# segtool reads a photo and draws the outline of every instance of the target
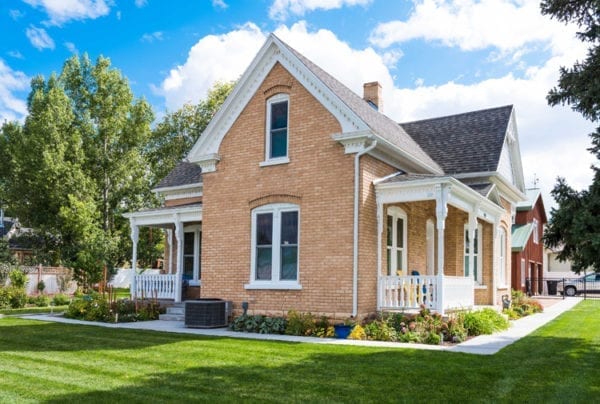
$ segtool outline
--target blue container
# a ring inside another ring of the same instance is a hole
[[[354,326],[350,325],[346,325],[340,324],[338,325],[334,325],[335,333],[335,337],[339,339],[347,339],[351,332]]]

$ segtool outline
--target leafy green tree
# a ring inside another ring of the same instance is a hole
[[[10,252],[9,247],[8,241],[2,238],[0,238],[0,263],[4,263],[13,264],[14,262],[12,255]],[[0,286],[1,288],[2,284],[0,281]],[[1,282],[1,278],[0,276],[0,280]]]
[[[130,253],[129,226],[121,213],[138,209],[153,203],[150,194],[150,171],[143,152],[150,138],[153,113],[146,100],[134,98],[127,81],[117,69],[112,68],[108,59],[99,57],[94,65],[87,56],[74,56],[66,61],[60,75],[53,75],[47,80],[39,76],[32,80],[32,90],[28,98],[28,115],[23,126],[13,123],[4,125],[0,141],[7,146],[8,162],[2,163],[8,174],[0,174],[3,192],[14,212],[24,223],[57,240],[58,255],[65,264],[73,267],[78,275],[91,283],[100,280],[103,266],[113,267],[127,258]]]
[[[550,90],[547,99],[550,105],[568,104],[575,110],[591,121],[597,123],[600,119],[600,7],[597,0],[544,0],[541,4],[542,13],[565,23],[575,23],[580,30],[577,34],[578,38],[589,45],[586,59],[577,62],[570,68],[561,67],[558,86]],[[559,178],[551,194],[558,203],[558,208],[552,209],[551,216],[544,237],[546,245],[553,248],[563,248],[557,257],[561,260],[571,260],[573,270],[578,273],[587,268],[593,268],[596,272],[600,272],[600,168],[592,167],[594,174],[593,182],[587,190],[577,191],[568,185],[564,178]],[[590,135],[593,145],[589,150],[600,160],[600,126]]]
[[[206,99],[200,101],[197,105],[186,104],[177,111],[166,114],[153,131],[148,147],[148,159],[152,167],[153,177],[153,182],[156,183],[166,176],[187,154],[206,127],[214,115],[219,109],[235,85],[233,82],[216,82],[209,91]]]

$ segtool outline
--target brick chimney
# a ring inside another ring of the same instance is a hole
[[[378,80],[373,82],[365,83],[363,85],[363,99],[368,102],[374,105],[375,109],[381,112],[383,111],[383,107],[382,88]]]

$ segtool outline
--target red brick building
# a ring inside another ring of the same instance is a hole
[[[547,218],[540,189],[528,189],[526,192],[527,200],[516,204],[516,211],[515,222],[512,228],[512,288],[533,294],[541,294],[543,290],[543,268],[544,248],[542,240],[544,226],[547,222]],[[526,284],[529,279],[529,285]]]
[[[334,317],[359,316],[381,310],[416,308],[423,304],[440,311],[477,304],[498,304],[501,295],[509,291],[511,275],[507,251],[510,245],[512,216],[518,202],[525,200],[523,178],[514,108],[507,106],[400,124],[383,114],[382,90],[377,82],[365,84],[362,98],[276,37],[270,36],[185,160],[154,189],[166,199],[162,208],[126,214],[131,221],[134,268],[138,230],[142,226],[163,227],[167,233],[165,273],[152,277],[136,276],[132,285],[133,296],[156,290],[161,296],[179,301],[188,297],[214,297],[232,301],[237,312],[245,301],[253,312],[282,314],[291,309]]]

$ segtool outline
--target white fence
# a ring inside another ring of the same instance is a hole
[[[379,279],[378,304],[380,310],[395,310],[418,309],[422,306],[442,312],[449,309],[468,308],[474,306],[474,288],[473,279],[466,277],[436,276],[386,276]]]
[[[135,281],[136,289],[135,294],[137,298],[151,298],[155,297],[159,299],[175,299],[176,283],[176,275],[165,275],[143,274],[141,275],[135,275]]]

